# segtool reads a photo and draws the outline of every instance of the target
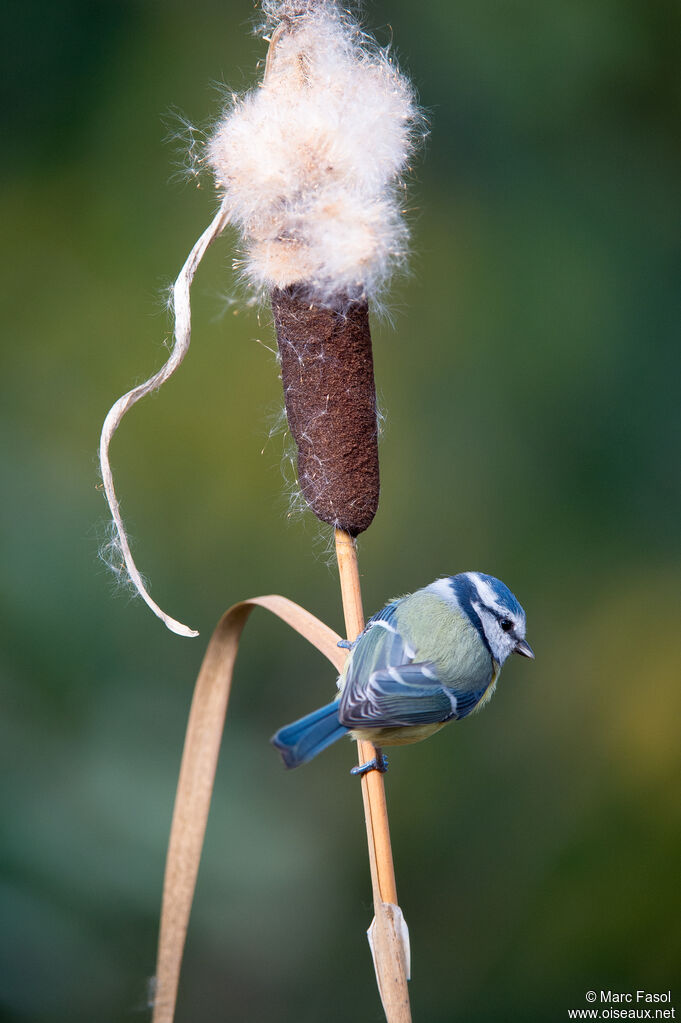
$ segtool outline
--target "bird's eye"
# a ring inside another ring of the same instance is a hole
[[[502,631],[507,632],[511,631],[513,627],[512,621],[506,618],[501,620],[500,625]]]

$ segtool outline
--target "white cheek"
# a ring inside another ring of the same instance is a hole
[[[485,633],[494,658],[499,664],[503,663],[513,650],[514,642],[510,635],[504,632],[501,628],[498,619],[482,608],[478,605],[477,609],[482,621]]]
[[[489,637],[490,643],[495,659],[500,662],[504,659],[506,655],[507,638],[497,624],[492,626],[491,633]]]

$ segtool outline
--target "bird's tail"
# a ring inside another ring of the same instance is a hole
[[[281,754],[286,768],[293,768],[309,761],[324,749],[348,732],[348,728],[341,724],[338,717],[339,701],[335,701],[278,730],[270,741]]]

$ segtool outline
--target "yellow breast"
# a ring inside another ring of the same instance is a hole
[[[494,693],[500,670],[499,664],[495,661],[493,661],[493,672],[491,680],[485,691],[473,710],[472,713],[477,713],[488,703]]]
[[[431,736],[441,729],[446,722],[437,722],[420,725],[378,728],[372,729],[356,729],[350,732],[351,738],[370,742],[377,746],[392,745],[403,745],[418,742]]]

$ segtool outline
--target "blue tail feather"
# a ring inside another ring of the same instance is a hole
[[[339,701],[335,701],[278,730],[270,741],[280,751],[286,768],[293,768],[309,761],[324,749],[347,733],[349,729],[340,723],[338,716]]]

